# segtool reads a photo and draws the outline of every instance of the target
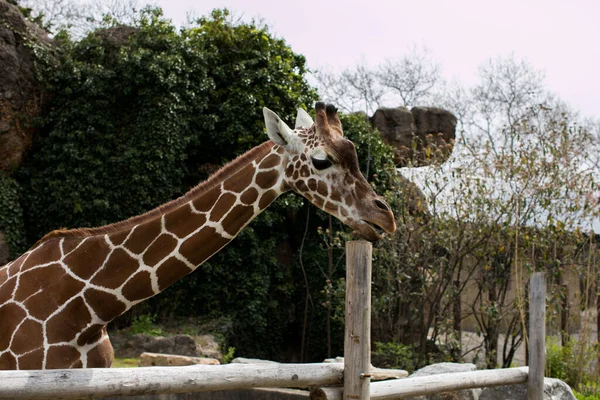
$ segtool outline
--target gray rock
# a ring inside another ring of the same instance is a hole
[[[512,385],[484,388],[478,400],[527,400],[527,384],[521,384],[519,385]],[[570,387],[564,382],[558,379],[548,378],[544,378],[544,400],[574,400],[576,399]]]
[[[144,334],[136,334],[128,337],[118,337],[112,336],[111,340],[119,357],[138,358],[143,352],[191,356],[202,356],[193,337],[188,335],[178,335],[167,337],[155,337]]]
[[[372,125],[380,131],[384,141],[393,147],[395,155],[394,160],[397,167],[404,167],[409,166],[418,167],[443,163],[448,159],[452,152],[454,144],[457,119],[451,112],[442,109],[430,107],[415,107],[410,111],[404,107],[378,109],[370,119]]]
[[[441,363],[437,364],[433,364],[420,369],[411,374],[409,378],[426,376],[449,373],[453,373],[474,371],[477,369],[476,365],[469,363],[460,364],[458,363]],[[483,389],[477,388],[475,389],[468,389],[459,391],[439,393],[425,396],[421,396],[410,398],[416,400],[477,400]]]
[[[37,56],[33,49],[37,51],[44,48],[48,50],[47,57],[52,57],[53,42],[41,28],[24,18],[18,8],[4,0],[0,0],[0,72],[0,119],[3,123],[0,129],[0,171],[11,172],[21,163],[24,152],[30,147],[34,131],[33,126],[30,122],[41,114],[51,96],[44,92],[44,88],[36,78],[35,66],[38,61]]]

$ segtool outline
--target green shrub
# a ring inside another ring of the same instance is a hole
[[[161,336],[163,333],[162,329],[155,326],[156,320],[156,315],[144,314],[133,318],[132,324],[130,328],[131,333],[136,334],[145,334],[153,336]]]
[[[25,231],[23,219],[23,211],[20,204],[19,189],[19,185],[13,178],[0,174],[0,232],[4,233],[6,241],[10,249],[9,259],[14,259],[26,250],[25,241]]]
[[[600,388],[597,383],[593,373],[594,367],[594,363],[598,356],[599,347],[597,343],[592,345],[572,338],[565,346],[561,346],[556,338],[549,338],[546,349],[546,376],[563,380],[570,386],[584,396],[596,396],[600,395]]]

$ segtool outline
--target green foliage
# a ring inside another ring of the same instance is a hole
[[[223,354],[223,364],[227,364],[231,362],[234,359],[235,355],[235,347],[228,347],[226,351]]]
[[[403,369],[411,373],[416,369],[416,355],[412,346],[402,344],[393,342],[375,342],[375,349],[372,354],[374,364],[381,368]]]
[[[155,9],[145,9],[135,27],[117,27],[97,30],[78,42],[72,42],[67,35],[59,35],[61,59],[59,65],[46,71],[44,80],[55,96],[49,113],[43,122],[41,140],[36,142],[16,177],[22,187],[28,240],[30,244],[52,229],[103,225],[137,215],[179,196],[210,175],[219,166],[265,140],[262,107],[268,106],[290,121],[300,105],[312,105],[317,95],[305,80],[306,69],[304,57],[294,53],[284,41],[273,37],[266,28],[253,23],[243,24],[232,23],[226,10],[217,10],[193,25],[179,31]],[[228,341],[246,356],[281,359],[284,342],[288,340],[290,312],[283,304],[291,304],[295,289],[293,264],[278,260],[278,247],[288,236],[287,218],[303,206],[302,198],[286,196],[266,211],[229,246],[217,254],[198,271],[139,307],[162,320],[177,316],[199,315],[212,318],[230,317],[233,323],[226,333]]]
[[[155,326],[156,320],[156,315],[145,314],[134,317],[130,329],[131,333],[136,334],[145,334],[153,336],[161,336],[163,333],[162,329]]]
[[[25,231],[23,219],[23,211],[20,202],[18,183],[10,177],[0,174],[0,232],[3,232],[10,251],[9,259],[13,259],[25,251]]]
[[[583,397],[592,396],[600,396],[600,389],[592,372],[600,350],[600,347],[597,342],[591,345],[581,340],[571,339],[565,346],[561,346],[555,338],[549,338],[546,349],[546,376],[563,380],[574,389],[578,390]]]

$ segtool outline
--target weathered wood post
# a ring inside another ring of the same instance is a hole
[[[529,294],[529,365],[528,386],[527,390],[528,400],[542,400],[544,393],[544,383],[545,361],[546,357],[545,350],[545,323],[546,315],[545,306],[546,288],[545,273],[537,272],[530,277]]]
[[[372,263],[372,246],[370,242],[362,241],[351,241],[346,243],[346,300],[345,323],[344,362],[344,384],[343,399],[353,399],[368,400],[370,396],[370,338],[371,316],[371,285]]]

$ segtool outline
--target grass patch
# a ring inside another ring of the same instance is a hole
[[[137,368],[139,360],[136,358],[116,358],[116,356],[113,362],[112,367],[113,368]]]

